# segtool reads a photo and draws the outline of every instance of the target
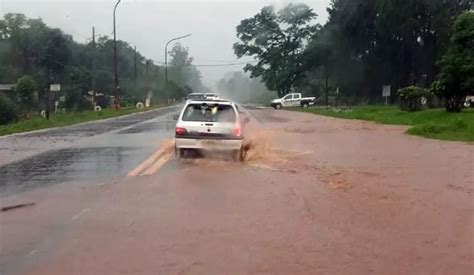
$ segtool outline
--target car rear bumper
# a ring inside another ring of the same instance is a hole
[[[196,149],[210,151],[225,151],[240,150],[243,143],[243,139],[216,139],[194,138],[175,138],[176,149]]]

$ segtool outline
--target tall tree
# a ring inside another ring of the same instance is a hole
[[[390,84],[394,89],[415,84],[424,85],[432,81],[436,73],[435,65],[436,61],[446,50],[446,46],[449,41],[449,29],[455,17],[472,6],[472,0],[456,0],[450,1],[428,0],[333,0],[329,9],[329,21],[324,27],[325,31],[330,31],[330,35],[315,37],[315,40],[321,40],[325,43],[329,43],[331,51],[336,53],[335,58],[329,64],[334,68],[331,77],[334,83],[339,86],[341,82],[351,94],[372,98],[380,97],[381,85]],[[308,56],[315,56],[309,48]],[[354,74],[359,77],[350,79]],[[314,52],[319,49],[314,46]],[[316,46],[320,42],[315,41]]]
[[[176,83],[181,85],[182,87],[187,86],[196,91],[203,91],[203,86],[201,80],[201,74],[193,64],[193,58],[189,56],[189,52],[187,48],[183,47],[180,43],[176,43],[171,50],[170,73],[170,79]]]
[[[467,95],[474,91],[474,12],[468,11],[458,17],[453,26],[453,31],[451,39],[451,44],[448,50],[439,63],[440,68],[440,72],[438,76],[439,82],[435,84],[438,93],[445,98],[446,109],[451,112],[457,112],[461,111],[464,102]]]
[[[261,77],[270,90],[275,90],[281,96],[288,94],[302,74],[302,54],[309,39],[319,30],[320,26],[312,22],[317,16],[311,8],[304,4],[289,4],[277,12],[272,6],[264,7],[256,16],[241,21],[237,28],[237,36],[240,42],[234,44],[234,52],[240,58],[244,56],[252,56],[257,62],[255,65],[250,63],[245,66],[244,70],[251,73],[251,77]]]

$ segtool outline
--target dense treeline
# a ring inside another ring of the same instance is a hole
[[[439,62],[447,52],[454,52],[449,48],[454,46],[454,23],[461,14],[466,13],[464,21],[458,24],[459,28],[464,29],[464,40],[470,41],[463,44],[464,49],[471,49],[471,52],[462,52],[468,60],[472,60],[472,23],[471,0],[333,0],[328,10],[329,21],[323,27],[313,22],[317,16],[312,9],[303,4],[290,4],[280,10],[276,10],[271,6],[265,7],[254,17],[243,20],[237,28],[237,35],[240,41],[233,46],[237,57],[254,56],[259,63],[247,65],[245,69],[254,77],[262,77],[268,88],[277,91],[281,96],[293,89],[323,97],[337,91],[346,96],[374,101],[382,98],[382,85],[391,85],[393,91],[412,85],[428,88],[437,77],[443,64]],[[463,80],[472,89],[472,76],[474,72],[472,67],[465,63]],[[448,90],[460,90],[455,87],[444,87]]]
[[[114,88],[113,61],[113,40],[106,36],[96,35],[96,40],[94,45],[92,38],[85,44],[75,42],[72,37],[66,34],[59,29],[49,27],[40,19],[30,19],[21,14],[7,14],[0,21],[0,83],[19,83],[21,87],[33,88],[34,93],[21,99],[18,91],[10,94],[11,102],[7,102],[10,107],[15,104],[21,109],[39,110],[45,103],[45,91],[49,84],[60,83],[62,87],[60,94],[66,97],[66,107],[76,109],[89,108],[90,104],[85,97],[89,91],[94,90],[107,96],[112,96]],[[123,103],[139,101],[143,101],[146,97],[151,97],[153,101],[165,101],[171,98],[177,98],[192,90],[202,90],[201,76],[199,72],[193,65],[187,49],[176,43],[171,50],[171,57],[168,74],[170,82],[165,89],[164,66],[158,66],[138,52],[136,55],[137,63],[135,83],[135,50],[126,42],[117,40],[117,66],[121,99]],[[9,100],[3,95],[0,102],[5,102]]]

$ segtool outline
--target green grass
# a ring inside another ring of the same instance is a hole
[[[434,109],[417,112],[407,112],[399,110],[397,107],[371,106],[352,107],[352,111],[344,113],[335,111],[334,109],[316,108],[311,108],[304,111],[320,115],[349,119],[358,119],[372,121],[383,124],[400,125],[408,125],[412,127],[407,130],[408,134],[416,135],[435,139],[459,141],[474,141],[474,109],[467,109],[460,113],[449,113],[442,109]]]
[[[111,108],[103,110],[99,112],[90,111],[74,112],[62,114],[52,114],[49,121],[39,116],[32,117],[31,119],[18,121],[18,122],[5,125],[0,125],[0,136],[11,134],[56,127],[65,126],[86,122],[121,116],[157,108],[159,106],[155,106],[151,108],[141,109],[137,109],[133,107],[124,107],[117,111],[116,111]]]

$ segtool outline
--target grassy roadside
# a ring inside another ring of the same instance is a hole
[[[137,109],[133,107],[124,107],[117,111],[113,110],[112,108],[103,110],[99,112],[89,111],[76,112],[61,114],[52,114],[49,120],[36,116],[28,120],[21,120],[15,123],[4,125],[0,125],[0,136],[12,134],[55,127],[66,126],[81,123],[115,117],[141,112],[161,107],[164,106],[153,106],[153,107],[141,109]]]
[[[474,109],[467,109],[460,113],[449,113],[442,109],[435,109],[418,112],[405,112],[400,110],[396,107],[372,106],[363,106],[359,107],[354,107],[349,113],[338,112],[332,109],[312,108],[303,111],[321,115],[349,119],[358,119],[372,121],[383,124],[402,125],[406,125],[413,126],[406,131],[409,134],[421,136],[434,139],[458,141],[474,141]]]

